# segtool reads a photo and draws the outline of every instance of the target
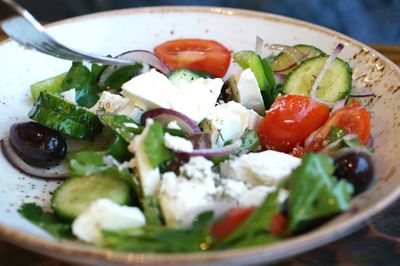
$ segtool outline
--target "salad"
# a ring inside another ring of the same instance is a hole
[[[1,141],[2,151],[11,164],[20,171],[33,177],[64,180],[52,195],[50,213],[34,203],[25,203],[18,209],[21,215],[59,239],[75,239],[98,246],[124,251],[145,252],[196,252],[237,248],[273,243],[313,229],[340,213],[349,210],[352,197],[368,188],[374,176],[372,158],[370,113],[362,104],[362,99],[374,94],[356,94],[352,87],[352,71],[348,63],[337,56],[344,47],[340,42],[332,53],[309,45],[266,45],[258,36],[256,49],[233,52],[217,41],[197,39],[178,39],[159,44],[152,52],[140,50],[129,51],[117,56],[134,62],[128,66],[104,66],[74,62],[68,72],[31,85],[33,106],[28,115],[31,121],[15,124],[10,128],[9,136]],[[264,57],[265,49],[273,52]]]

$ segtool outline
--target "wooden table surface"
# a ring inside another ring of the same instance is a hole
[[[36,254],[31,252],[7,243],[7,242],[0,240],[0,266],[22,266],[26,265],[45,266],[70,266],[71,264],[59,261],[59,260]],[[279,264],[280,265],[322,265],[327,256],[331,256],[331,254],[326,255],[327,250],[335,249],[336,250],[342,246],[340,241],[329,245],[328,245],[326,249],[317,249],[316,251],[312,251],[311,256],[306,255],[301,255],[290,260]],[[400,45],[369,45],[380,52],[400,66]],[[370,261],[369,265],[377,265],[385,255],[391,257],[389,264],[382,263],[382,265],[399,265],[400,257],[400,241],[398,238],[396,243],[394,243],[396,252],[384,254],[379,261],[374,260]],[[350,238],[348,239],[359,238],[363,236],[357,234],[365,234],[362,232],[371,229],[369,228],[365,228],[359,232],[358,232],[347,238]],[[331,265],[343,264],[344,263],[334,257],[332,262],[332,258],[328,257]],[[399,205],[398,203],[395,212],[399,217],[395,223],[400,224]],[[0,41],[6,38],[4,33],[0,31]],[[381,251],[385,252],[389,249],[382,244]],[[354,265],[361,265],[357,263]],[[397,225],[395,225],[397,229],[398,230]]]

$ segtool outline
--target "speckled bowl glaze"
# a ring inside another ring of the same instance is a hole
[[[318,26],[279,16],[264,13],[242,10],[207,7],[158,7],[153,8],[130,9],[97,14],[66,20],[49,26],[48,31],[61,41],[74,47],[102,54],[118,54],[124,51],[134,49],[152,49],[155,45],[170,39],[188,37],[214,39],[224,44],[232,50],[255,49],[255,35],[262,37],[266,42],[287,44],[308,43],[317,46],[326,52],[331,51],[339,41],[347,45],[340,56],[349,61],[354,70],[354,83],[357,90],[373,91],[377,95],[366,103],[373,115],[373,131],[375,151],[374,157],[377,170],[377,180],[370,190],[354,198],[351,210],[337,217],[317,230],[271,245],[234,250],[193,254],[157,254],[123,253],[91,247],[77,242],[57,241],[41,230],[20,217],[17,212],[18,206],[24,202],[35,202],[48,208],[51,192],[59,183],[34,179],[24,175],[13,169],[0,154],[0,236],[6,240],[29,249],[45,254],[77,263],[99,265],[209,265],[223,264],[236,265],[260,264],[279,260],[333,241],[357,229],[400,196],[400,168],[398,164],[400,132],[400,69],[379,53],[365,45],[340,34]],[[0,113],[0,137],[6,136],[11,123],[28,120],[27,113],[31,105],[29,84],[65,71],[70,67],[70,62],[57,59],[32,51],[24,49],[11,41],[6,41],[0,44]]]

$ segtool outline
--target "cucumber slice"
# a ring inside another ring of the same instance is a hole
[[[89,176],[70,178],[55,190],[52,199],[52,207],[57,215],[64,220],[71,221],[77,217],[81,213],[88,208],[91,203],[96,200],[102,198],[106,198],[118,204],[125,205],[129,205],[132,201],[130,186],[124,181],[114,178],[97,175],[93,175]]]
[[[343,98],[350,93],[352,86],[352,70],[348,64],[348,63],[337,57],[332,63],[321,81],[320,85],[317,90],[316,93],[317,98],[328,103],[333,103]],[[286,94],[292,94],[309,95],[311,89],[314,81],[319,74],[325,63],[328,58],[328,55],[320,55],[320,56],[308,59],[304,61],[290,72],[284,85],[283,92]]]
[[[289,67],[292,66],[296,64],[296,63],[293,58],[291,58],[288,54],[281,52],[281,53],[277,55],[274,59],[271,64],[274,71],[279,71],[280,74],[284,74],[285,75],[289,73],[292,68]],[[292,47],[296,48],[305,54],[308,54],[307,59],[315,57],[321,55],[325,55],[321,50],[313,46],[304,44],[299,44]]]
[[[66,101],[60,97],[50,94],[45,91],[42,91],[33,106],[28,115],[33,120],[45,126],[72,137],[88,140],[92,141],[97,134],[101,132],[102,128],[102,124],[96,115],[84,108]]]
[[[202,72],[198,71],[193,71],[186,69],[180,69],[178,70],[173,71],[169,74],[168,79],[172,82],[170,83],[176,84],[181,80],[186,80],[184,81],[190,82],[199,78],[206,78],[210,77],[206,74]]]
[[[46,91],[50,93],[60,93],[63,91],[62,86],[62,84],[67,74],[68,73],[64,73],[41,81],[35,83],[30,86],[31,90],[31,95],[33,100],[36,100],[39,95],[41,91]]]

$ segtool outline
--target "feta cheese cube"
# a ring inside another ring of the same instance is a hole
[[[265,115],[265,110],[264,103],[258,83],[256,78],[254,74],[249,67],[241,72],[232,75],[232,77],[228,81],[229,85],[230,83],[229,93],[232,94],[232,99],[238,102],[248,109],[252,109],[260,115]]]
[[[193,151],[193,146],[192,142],[189,141],[184,138],[176,136],[173,136],[168,133],[164,134],[164,145],[168,148],[174,151],[191,152]]]
[[[122,85],[122,94],[130,99],[132,105],[136,105],[144,108],[144,110],[154,109],[159,107],[172,109],[183,113],[198,123],[207,115],[214,106],[222,88],[223,82],[221,78],[211,79],[200,78],[189,82],[183,80],[172,84],[167,77],[153,69],[148,72],[137,76]]]
[[[116,112],[120,109],[124,107],[129,101],[130,100],[126,98],[119,95],[110,93],[111,92],[104,91],[97,102],[94,106],[90,108],[90,112],[91,111],[95,113],[99,110],[103,110],[107,112]]]
[[[247,182],[253,185],[258,185],[275,186],[283,181],[290,176],[291,172],[301,164],[301,159],[282,152],[270,150],[259,152],[260,153],[251,153],[240,156],[240,157],[223,162],[220,166],[222,176],[226,178],[230,178]]]
[[[89,207],[74,220],[72,227],[73,234],[83,241],[91,243],[97,243],[101,241],[101,231],[105,229],[108,230],[122,230],[132,228],[137,228],[142,226],[146,223],[144,215],[139,208],[135,207],[121,206],[108,199],[98,199],[92,203]]]
[[[215,193],[215,186],[212,179],[208,179],[208,182],[201,182],[201,180],[189,180],[183,177],[178,177],[172,172],[163,173],[160,189],[159,197],[160,207],[167,225],[168,227],[175,228],[187,228],[191,226],[195,218],[200,214],[207,211],[214,211],[214,201],[213,196]]]
[[[207,120],[203,126],[204,130],[205,131],[211,134],[212,142],[219,146],[223,146],[226,141],[231,140],[239,139],[243,134],[247,128],[254,130],[257,126],[262,117],[252,110],[247,109],[239,103],[232,101],[218,105],[208,114],[206,118]]]

